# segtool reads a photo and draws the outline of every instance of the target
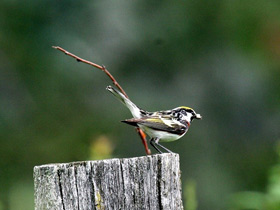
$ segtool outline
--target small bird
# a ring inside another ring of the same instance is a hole
[[[123,120],[122,122],[126,123],[133,126],[138,127],[144,131],[147,135],[151,137],[150,143],[159,153],[163,153],[158,147],[172,154],[172,151],[158,143],[160,142],[169,142],[177,140],[182,137],[188,130],[190,126],[193,119],[202,119],[201,115],[196,113],[193,109],[185,106],[181,106],[173,109],[164,111],[148,112],[141,109],[137,106],[120,92],[112,87],[111,85],[106,88],[109,91],[127,107],[130,111],[133,116],[132,119]]]

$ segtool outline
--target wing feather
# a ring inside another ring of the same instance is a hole
[[[145,118],[137,119],[134,118],[121,121],[128,124],[134,126],[138,127],[139,125],[146,126],[146,127],[160,131],[165,131],[170,133],[177,134],[181,135],[181,134],[185,133],[185,132],[187,128],[185,125],[176,123],[171,119],[167,118],[153,117],[149,117]]]

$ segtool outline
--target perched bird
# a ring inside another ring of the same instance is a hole
[[[190,126],[193,119],[200,119],[203,117],[199,114],[195,114],[197,113],[191,108],[183,106],[178,107],[171,110],[151,112],[144,111],[138,107],[131,101],[120,92],[112,87],[111,85],[106,88],[109,91],[127,107],[130,111],[134,118],[121,121],[130,125],[138,127],[144,131],[147,135],[151,137],[150,143],[159,153],[163,153],[158,147],[168,152],[173,153],[170,150],[158,143],[160,142],[168,142],[177,140],[182,137],[188,130]]]

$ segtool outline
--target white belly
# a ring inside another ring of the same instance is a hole
[[[163,131],[153,130],[145,126],[143,126],[139,125],[140,128],[148,135],[152,138],[157,138],[161,139],[158,141],[163,142],[169,142],[177,140],[182,137],[183,137],[185,133],[181,135],[171,134],[173,133],[168,133]]]

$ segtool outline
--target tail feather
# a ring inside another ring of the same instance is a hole
[[[133,126],[138,127],[138,126],[137,122],[129,120],[122,120],[121,122],[128,124]]]
[[[140,118],[140,109],[131,101],[127,98],[120,92],[111,86],[106,86],[108,87],[106,89],[110,92],[120,101],[130,110],[133,116],[133,117],[138,118]]]

